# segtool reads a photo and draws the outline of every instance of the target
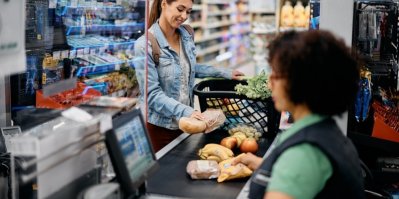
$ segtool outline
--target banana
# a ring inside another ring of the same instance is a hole
[[[207,159],[208,160],[214,160],[218,162],[218,163],[222,161],[218,156],[216,156],[210,155],[212,156],[208,156]]]
[[[221,145],[217,144],[207,144],[206,146],[199,150],[198,154],[201,158],[202,159],[207,159],[210,157],[216,160],[216,157],[219,159],[219,161],[217,160],[219,162],[230,158],[234,156],[234,153],[229,149]],[[211,157],[213,156],[217,156],[215,157]]]

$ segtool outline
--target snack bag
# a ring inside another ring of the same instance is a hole
[[[250,176],[252,173],[252,171],[245,165],[241,163],[232,166],[231,163],[234,159],[235,158],[230,158],[230,159],[220,162],[219,165],[221,172],[217,180],[218,182],[222,182],[228,180],[239,178],[242,178]]]

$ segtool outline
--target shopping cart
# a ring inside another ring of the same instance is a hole
[[[269,98],[264,100],[258,99],[250,99],[244,95],[237,95],[234,89],[235,85],[240,84],[247,85],[246,81],[219,79],[214,79],[210,80],[205,80],[194,86],[194,94],[198,96],[201,112],[205,111],[208,108],[222,109],[226,117],[226,121],[222,128],[226,129],[233,125],[240,124],[249,124],[255,126],[262,133],[264,137],[274,136],[277,132],[279,128],[280,118],[280,114],[274,107],[273,101]]]

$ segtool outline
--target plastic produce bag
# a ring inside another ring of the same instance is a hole
[[[205,118],[204,121],[206,122],[207,126],[204,132],[204,133],[208,133],[220,127],[225,122],[226,118],[222,110],[220,109],[207,109],[207,110],[202,113],[202,114]]]
[[[212,160],[191,160],[187,165],[186,169],[187,173],[191,176],[192,179],[213,179],[218,177],[220,173],[220,169],[218,164],[216,161]]]

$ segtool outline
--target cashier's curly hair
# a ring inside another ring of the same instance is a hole
[[[306,104],[313,113],[327,115],[341,114],[348,109],[349,105],[353,104],[358,90],[359,74],[359,68],[357,62],[351,55],[350,49],[346,46],[343,40],[337,39],[331,32],[320,30],[310,30],[312,31],[300,32],[290,31],[280,35],[268,45],[269,53],[269,62],[274,73],[278,76],[286,79],[286,91],[291,101],[295,104]]]
[[[151,7],[150,14],[148,22],[148,27],[151,27],[156,21],[160,16],[162,11],[161,5],[162,1],[167,1],[165,2],[169,5],[178,0],[154,0]],[[194,0],[191,1],[194,3]]]

